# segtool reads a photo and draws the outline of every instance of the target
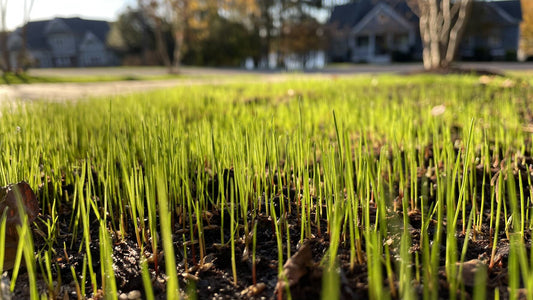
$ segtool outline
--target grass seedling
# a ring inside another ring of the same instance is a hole
[[[4,268],[4,263],[6,255],[6,248],[7,250],[6,243],[6,227],[7,217],[6,219],[7,214],[7,210],[4,210],[4,211],[1,216],[0,223],[0,274],[3,274]]]
[[[235,248],[235,236],[238,230],[238,224],[235,219],[235,209],[236,211],[235,204],[236,201],[233,178],[230,182],[230,230],[231,234],[230,236],[231,254],[231,261],[233,280],[233,284],[237,286],[237,271],[236,267]]]
[[[49,298],[53,298],[57,296],[58,291],[54,285],[52,272],[51,255],[51,249],[48,249],[48,250],[38,254],[37,261],[39,262],[39,266],[41,271],[41,273],[46,275],[44,278],[45,281],[48,289],[48,296]],[[58,281],[58,288],[57,286],[58,289],[60,285],[60,281]],[[43,260],[44,262],[44,267],[43,264]]]
[[[322,288],[321,299],[325,300],[328,299],[340,299],[340,278],[337,268],[333,262],[334,267],[331,267],[331,263],[324,267],[322,279]]]
[[[161,234],[161,240],[164,251],[165,265],[165,269],[167,277],[167,299],[180,299],[180,293],[178,283],[178,279],[174,254],[172,234],[172,229],[170,219],[170,213],[168,202],[168,198],[167,181],[165,176],[160,170],[156,170],[154,173],[156,177],[157,189],[157,198]]]
[[[474,298],[472,299],[477,300],[482,300],[486,299],[487,285],[486,286],[487,280],[487,268],[484,266],[480,266],[476,272],[475,275],[475,284],[473,294]]]
[[[105,223],[101,220],[100,227],[99,237],[100,243],[100,251],[102,278],[102,284],[105,297],[108,298],[114,299],[118,298],[117,289],[115,279],[115,273],[113,267],[113,244],[109,235],[106,228]]]
[[[141,271],[143,284],[145,295],[147,300],[151,300],[155,299],[150,275],[147,261],[144,257],[140,262]]]
[[[257,270],[256,260],[256,256],[257,228],[257,222],[254,222],[252,242],[252,279],[253,285],[256,285],[257,283],[257,273],[256,268]]]
[[[502,204],[505,200],[503,197],[503,175],[501,171],[497,179],[497,184],[495,196],[497,201],[497,207],[495,217],[495,225],[492,250],[490,262],[489,267],[489,269],[493,268],[495,261],[494,262],[494,257],[496,253],[496,249],[497,247],[499,230],[501,210]]]
[[[80,300],[82,299],[82,295],[84,295],[84,291],[83,293],[79,283],[75,269],[72,265],[70,268],[74,283],[75,283],[76,293],[77,295],[77,299]]]
[[[151,245],[155,271],[159,275],[158,258],[158,242],[156,213],[157,211],[156,204],[156,199],[154,193],[154,189],[151,188],[153,181],[145,180],[145,192],[147,205],[148,219]]]
[[[204,262],[220,249],[228,250],[228,276],[233,283],[246,284],[246,277],[259,287],[265,278],[260,260],[277,263],[280,281],[284,281],[283,264],[300,245],[310,238],[324,246],[322,297],[340,295],[341,274],[351,281],[356,271],[367,277],[369,298],[439,298],[444,287],[449,297],[484,298],[488,294],[476,285],[473,292],[463,285],[460,268],[472,246],[469,239],[471,232],[476,242],[490,243],[491,268],[508,268],[512,292],[531,289],[533,251],[526,250],[532,222],[531,157],[533,142],[529,142],[529,90],[519,82],[512,88],[502,87],[500,78],[480,85],[478,76],[410,76],[408,80],[393,76],[345,78],[293,78],[289,74],[279,82],[253,83],[249,79],[237,84],[177,87],[172,90],[67,103],[18,102],[1,107],[0,187],[23,179],[38,188],[42,223],[22,230],[24,241],[20,241],[11,280],[18,287],[23,263],[28,262],[30,232],[38,232],[45,240],[37,239],[33,246],[39,255],[29,277],[46,279],[43,292],[50,296],[59,288],[52,281],[69,264],[80,264],[72,270],[79,298],[117,293],[118,286],[98,273],[107,270],[117,258],[112,238],[141,252],[140,267],[145,295],[149,300],[162,297],[152,283],[167,277],[167,288],[178,296],[178,274],[209,277],[222,271],[217,263]],[[494,260],[499,246],[506,243],[504,233],[512,243],[510,266],[505,259]],[[251,275],[237,273],[241,246],[245,262],[251,249]],[[265,241],[261,232],[265,218],[271,218],[273,241]],[[277,257],[263,257],[265,243],[276,241]],[[184,249],[184,262],[166,269],[181,257],[175,251],[177,244]],[[102,266],[93,271],[97,263],[94,251],[100,245]],[[6,251],[0,235],[0,269]],[[214,230],[220,238],[220,245],[211,246]],[[290,297],[288,286],[277,297]],[[53,264],[56,257],[66,258],[66,263]],[[478,271],[479,283],[488,282]],[[200,295],[213,294],[199,287]],[[205,272],[203,268],[214,268],[215,272]],[[159,266],[164,254],[165,268]],[[273,297],[263,293],[253,297]]]

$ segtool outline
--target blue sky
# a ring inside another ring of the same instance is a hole
[[[78,16],[83,18],[87,18],[110,21],[115,20],[119,13],[125,9],[128,5],[135,6],[136,0],[34,0],[34,5],[30,16],[31,20],[38,20],[49,19],[57,16],[64,17],[69,17]],[[14,29],[21,26],[23,20],[24,0],[8,0],[7,14],[6,18],[8,29]]]

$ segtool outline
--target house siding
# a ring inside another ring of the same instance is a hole
[[[53,67],[75,67],[108,66],[117,65],[119,61],[115,54],[106,46],[105,42],[109,27],[108,23],[103,21],[86,20],[78,18],[58,18],[51,20],[30,22],[28,25],[28,44],[27,48],[34,67],[48,68]],[[21,30],[20,28],[11,34],[10,39],[13,45],[10,49],[12,56],[12,65],[17,69],[17,54],[21,47],[20,43],[15,43],[20,40]]]
[[[483,33],[465,35],[459,49],[459,55],[466,60],[514,60],[516,57],[520,35],[520,30],[518,26],[508,25],[509,26],[495,27]]]

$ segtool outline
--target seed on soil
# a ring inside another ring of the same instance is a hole
[[[138,290],[133,290],[128,293],[127,298],[129,300],[134,300],[141,299],[141,295],[142,296],[140,291]]]
[[[266,284],[264,283],[256,283],[258,284],[254,285],[248,287],[241,292],[241,296],[252,297],[256,296],[265,290],[266,286]]]

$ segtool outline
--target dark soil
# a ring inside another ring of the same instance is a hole
[[[300,219],[298,203],[303,192],[289,185],[276,189],[277,176],[282,176],[281,182],[286,182],[286,176],[275,173],[272,177],[272,190],[282,190],[285,201],[281,201],[281,193],[262,196],[263,207],[255,220],[257,224],[255,274],[252,259],[252,239],[244,237],[244,230],[239,231],[240,239],[235,241],[235,255],[237,282],[233,278],[228,209],[224,210],[224,216],[219,208],[210,204],[210,212],[204,215],[205,255],[201,262],[199,244],[190,242],[190,229],[187,222],[180,223],[181,215],[174,216],[174,244],[180,288],[186,293],[192,291],[201,299],[283,299],[288,295],[284,282],[278,285],[278,248],[274,219],[265,215],[264,201],[267,197],[272,201],[277,216],[287,220],[288,228],[282,228],[283,254],[284,263],[288,259],[287,253],[290,249],[292,267],[284,267],[290,278],[290,293],[293,299],[317,299],[321,297],[323,268],[322,261],[329,247],[329,238],[325,217],[318,223],[312,222],[312,236],[300,243]],[[46,226],[34,227],[35,250],[42,254],[51,244],[53,264],[53,277],[57,286],[47,294],[62,299],[77,299],[77,289],[85,279],[85,293],[88,297],[101,298],[101,265],[99,251],[99,224],[95,217],[91,216],[90,244],[92,263],[98,282],[95,289],[88,277],[82,278],[84,262],[87,258],[81,229],[76,232],[70,224],[73,213],[67,201],[62,201],[58,210],[58,234],[55,241],[46,241],[38,231],[46,232]],[[143,254],[136,242],[133,226],[129,226],[126,232],[111,232],[114,246],[113,258],[117,289],[126,295],[132,291],[140,291],[141,297],[145,296],[139,263],[141,256],[147,258],[153,287],[157,299],[166,299],[165,266],[164,255],[160,252],[154,253],[150,245],[145,245]],[[487,295],[491,296],[495,289],[499,289],[500,297],[508,298],[507,260],[509,252],[509,240],[502,228],[492,265],[489,267],[492,251],[492,237],[488,226],[490,219],[490,205],[486,205],[482,213],[485,218],[482,230],[474,232],[466,237],[462,230],[463,224],[459,222],[456,235],[459,261],[464,239],[469,239],[465,262],[470,263],[474,261],[487,267]],[[367,299],[369,295],[368,277],[366,263],[357,263],[350,268],[350,241],[341,239],[337,257],[340,268],[341,298],[346,299]],[[382,241],[391,245],[391,260],[396,263],[399,251],[398,247],[403,217],[401,207],[402,198],[397,183],[393,183],[396,199],[387,213],[389,220],[389,235]],[[409,231],[412,243],[409,251],[413,257],[422,257],[423,246],[420,242],[422,217],[418,207],[408,213]],[[478,194],[484,189],[486,193],[490,193],[490,182],[502,176],[497,164],[488,171],[481,165],[475,168]],[[432,159],[431,146],[424,150],[428,165],[418,173],[419,186],[426,185],[433,190],[437,182],[434,175],[428,176],[429,163]],[[445,247],[441,245],[440,262],[441,270],[438,283],[439,297],[449,299],[449,288],[444,270]],[[15,296],[22,299],[29,297],[26,269],[22,268],[16,285]],[[464,273],[465,297],[470,298],[474,285],[473,272]],[[530,170],[526,163],[533,161],[532,157],[510,157],[518,163],[516,168]],[[217,176],[211,176],[212,184],[207,196],[219,193],[214,187],[219,186]],[[437,228],[436,220],[431,220],[428,227],[429,239],[433,239]],[[228,170],[221,176],[226,184],[233,179],[233,170]],[[413,281],[414,290],[422,297],[423,285],[417,281]],[[71,197],[73,186],[63,185],[64,197]],[[46,291],[44,279],[39,277],[39,289]],[[221,244],[222,217],[224,217],[223,233],[226,244]],[[383,288],[390,291],[389,283],[384,275]],[[525,235],[527,245],[531,245],[531,235],[529,231]],[[530,187],[524,179],[523,189],[529,194]],[[45,222],[52,217],[42,213],[40,219]],[[39,197],[46,197],[45,189],[41,188]],[[428,197],[426,205],[433,203],[435,199]],[[376,214],[375,208],[371,207],[371,216]],[[414,275],[418,268],[413,264],[412,269]],[[78,275],[73,279],[72,269]],[[294,257],[304,257],[303,262]],[[506,224],[503,216],[500,224]],[[290,244],[286,244],[289,232]],[[420,275],[425,270],[419,267]],[[363,260],[368,259],[363,252]],[[487,184],[482,184],[484,177]],[[44,224],[39,221],[33,224]],[[444,226],[443,240],[446,231]]]
[[[477,68],[469,68],[453,66],[449,66],[451,67],[436,69],[428,70],[422,69],[411,71],[401,74],[404,75],[413,75],[426,74],[449,75],[453,74],[460,75],[491,76],[496,76],[505,77],[504,73],[500,71],[487,69]]]

